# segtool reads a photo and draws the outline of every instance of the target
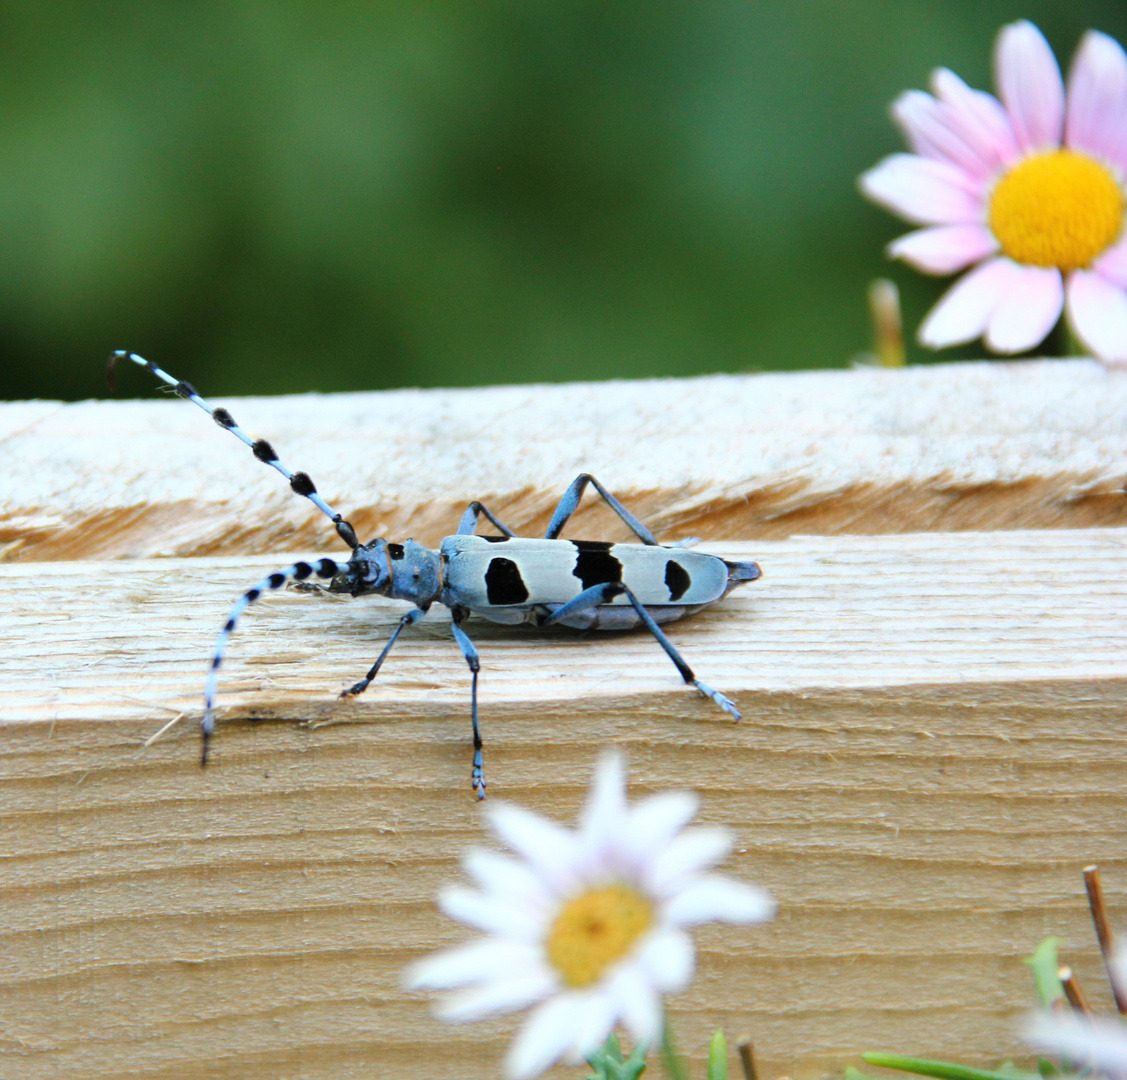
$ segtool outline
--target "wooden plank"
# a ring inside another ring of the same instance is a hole
[[[738,842],[728,870],[770,888],[781,902],[779,920],[764,929],[706,928],[696,983],[672,1007],[697,1073],[711,1029],[753,1033],[766,1071],[813,1077],[873,1046],[985,1062],[1018,1050],[1013,1030],[1032,997],[1021,959],[1046,932],[1059,933],[1089,992],[1100,999],[1097,953],[1086,921],[1079,867],[1101,861],[1116,921],[1125,924],[1127,873],[1127,619],[1127,529],[810,538],[706,546],[761,561],[766,577],[671,632],[700,674],[737,697],[746,719],[735,725],[684,686],[646,636],[528,635],[473,623],[483,657],[482,712],[491,791],[565,820],[575,814],[599,748],[615,743],[629,755],[635,795],[684,784],[703,792],[702,820],[731,826]],[[402,606],[287,593],[265,599],[246,619],[223,677],[224,712],[214,768],[197,769],[195,733],[187,722],[146,750],[141,742],[178,710],[195,710],[206,656],[229,601],[275,558],[7,564],[0,632],[10,645],[0,661],[4,924],[0,932],[0,1074],[24,1078],[393,1077],[425,1065],[434,1075],[492,1076],[517,1019],[447,1029],[430,1019],[425,999],[397,988],[405,962],[465,935],[432,908],[436,888],[457,878],[458,855],[485,839],[470,787],[465,666],[438,617],[402,645],[365,699],[339,704],[334,695],[368,665]]]
[[[431,545],[453,529],[467,501],[480,497],[521,532],[542,531],[565,485],[580,471],[592,470],[660,533],[720,539],[782,538],[799,533],[874,533],[1127,525],[1127,375],[1085,360],[1067,360],[709,377],[693,379],[224,400],[248,431],[269,437],[293,468],[307,469],[331,503],[352,519],[363,536],[414,537]],[[0,438],[6,465],[0,478],[0,553],[11,559],[74,559],[255,553],[337,545],[319,515],[190,404],[165,400],[0,405]],[[621,523],[593,503],[576,517],[576,535],[622,537]]]

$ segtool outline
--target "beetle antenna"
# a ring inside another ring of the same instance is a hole
[[[262,579],[240,597],[231,610],[228,618],[218,635],[205,686],[204,701],[205,709],[201,724],[202,741],[201,766],[207,766],[210,739],[214,730],[214,707],[217,693],[218,671],[223,659],[227,643],[241,614],[266,591],[279,589],[288,580],[302,581],[315,574],[322,578],[331,578],[345,569],[344,565],[330,558],[323,558],[313,563],[300,561],[282,571],[273,573]]]
[[[308,499],[332,521],[341,539],[351,548],[356,548],[358,540],[353,526],[322,499],[309,475],[303,471],[292,472],[280,461],[272,445],[265,439],[254,440],[241,429],[229,411],[225,408],[212,406],[198,394],[191,384],[174,378],[158,366],[135,353],[118,349],[108,358],[107,377],[112,390],[114,382],[114,368],[120,360],[127,359],[155,375],[172,388],[173,392],[206,411],[219,426],[229,431],[250,448],[257,459],[274,468],[284,476],[294,492]]]

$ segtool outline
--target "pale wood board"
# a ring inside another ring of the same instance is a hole
[[[482,711],[490,791],[565,820],[575,815],[599,749],[614,744],[628,753],[636,796],[676,784],[702,792],[702,820],[732,827],[737,850],[725,869],[771,889],[781,903],[778,921],[761,929],[705,928],[696,982],[672,1007],[698,1075],[711,1029],[753,1033],[767,1074],[815,1075],[867,1047],[990,1063],[1019,1050],[1014,1029],[1032,994],[1021,960],[1045,933],[1058,933],[1089,992],[1105,1004],[1078,871],[1089,860],[1102,863],[1114,919],[1127,923],[1127,617],[1127,529],[795,538],[705,545],[730,556],[759,558],[766,577],[670,632],[700,675],[736,696],[746,717],[735,725],[685,686],[646,635],[537,635],[471,623],[483,656]],[[201,773],[191,722],[146,749],[141,742],[179,710],[195,710],[213,636],[231,600],[259,574],[288,560],[249,557],[5,565],[0,694],[5,917],[0,937],[0,1075],[26,1078],[289,1077],[493,1076],[516,1019],[446,1029],[430,1018],[425,998],[397,987],[407,961],[467,935],[432,906],[467,846],[489,843],[468,787],[468,676],[439,616],[401,643],[365,699],[339,704],[334,694],[365,670],[403,606],[283,592],[264,600],[244,619],[220,688],[226,705],[214,766]]]
[[[453,530],[468,500],[481,498],[522,534],[542,532],[564,487],[580,471],[593,471],[659,533],[721,539],[781,538],[800,533],[869,533],[1127,525],[1127,370],[1108,370],[1089,360],[937,364],[918,368],[712,376],[690,379],[221,400],[252,435],[269,438],[290,468],[308,471],[330,503],[353,520],[362,535],[412,536],[429,545]],[[0,404],[0,558],[70,559],[258,553],[336,544],[321,516],[196,408],[180,400]],[[574,535],[622,537],[622,524],[593,502],[576,517]],[[158,395],[153,377],[134,370],[120,373],[130,393]]]

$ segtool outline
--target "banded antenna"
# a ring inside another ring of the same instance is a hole
[[[340,538],[353,550],[359,545],[354,527],[322,499],[309,475],[303,471],[292,472],[280,460],[271,444],[265,439],[254,440],[241,429],[229,411],[221,407],[213,407],[199,395],[190,383],[175,379],[154,363],[128,350],[117,350],[108,358],[107,377],[111,390],[114,386],[114,368],[120,360],[127,359],[155,375],[171,388],[177,395],[191,402],[207,412],[220,427],[229,431],[250,448],[256,458],[280,472],[286,479],[294,492],[308,499],[332,521]]]

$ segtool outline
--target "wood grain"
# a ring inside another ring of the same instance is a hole
[[[542,532],[564,487],[579,471],[593,471],[659,533],[721,539],[783,538],[800,533],[874,533],[1127,525],[1127,374],[1082,359],[706,377],[690,379],[223,400],[250,433],[269,438],[292,468],[308,470],[325,496],[367,536],[413,537],[431,545],[453,530],[468,500],[481,498],[521,533]],[[177,399],[68,404],[36,402],[0,405],[0,557],[25,560],[276,553],[334,543],[323,519],[233,439],[215,430],[201,411]],[[593,502],[576,517],[574,535],[621,538],[622,524]],[[133,371],[129,390],[154,395],[151,380]]]
[[[1127,923],[1127,619],[1127,529],[821,537],[705,545],[762,564],[766,576],[671,632],[699,673],[737,698],[746,718],[736,725],[684,686],[647,636],[530,635],[472,622],[483,660],[482,710],[490,791],[565,820],[575,815],[599,749],[616,744],[629,755],[634,795],[685,784],[702,792],[702,820],[732,827],[738,846],[726,870],[769,887],[780,901],[779,919],[765,928],[705,928],[696,982],[672,1007],[698,1076],[711,1029],[753,1033],[765,1075],[815,1076],[869,1047],[988,1063],[1018,1053],[1014,1027],[1033,996],[1021,960],[1045,933],[1057,933],[1090,996],[1107,1008],[1079,870],[1101,862],[1114,922]],[[493,1077],[516,1018],[448,1029],[430,1018],[425,997],[400,991],[398,975],[409,960],[466,935],[433,909],[435,890],[458,877],[457,859],[467,847],[489,842],[470,792],[466,669],[440,617],[429,616],[357,703],[334,698],[370,663],[402,606],[289,592],[269,597],[244,619],[220,687],[225,705],[214,767],[198,770],[196,734],[187,719],[148,749],[141,744],[169,717],[195,710],[211,643],[230,601],[260,573],[289,559],[242,557],[4,565],[0,686],[4,914],[0,943],[0,1075],[24,1078],[373,1078],[405,1075]]]

